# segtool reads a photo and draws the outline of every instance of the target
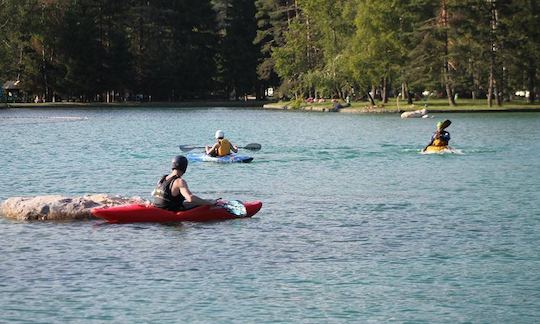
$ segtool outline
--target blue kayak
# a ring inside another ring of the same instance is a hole
[[[202,153],[188,153],[186,156],[189,161],[196,162],[204,162],[227,163],[250,163],[254,158],[246,155],[232,153],[228,155],[221,157],[213,157],[209,155]]]

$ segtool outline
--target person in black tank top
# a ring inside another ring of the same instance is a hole
[[[174,158],[171,165],[172,170],[170,174],[162,176],[152,194],[154,197],[154,206],[173,211],[185,210],[200,205],[215,205],[218,200],[206,200],[192,194],[186,182],[181,176],[186,172],[188,161],[184,156],[179,155]]]

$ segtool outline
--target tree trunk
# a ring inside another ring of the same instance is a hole
[[[43,40],[42,45],[42,53],[41,51],[42,57],[41,56],[42,62],[42,73],[44,92],[44,97],[45,101],[50,101],[50,94],[48,81],[47,74],[47,66],[46,57],[45,44],[45,40]],[[41,7],[41,22],[44,23],[44,4],[42,4]]]
[[[510,100],[508,94],[509,91],[508,90],[506,86],[507,85],[506,80],[506,67],[504,66],[502,66],[500,82],[500,97],[501,105],[505,102],[509,102]]]
[[[444,31],[444,51],[443,74],[443,78],[447,95],[448,101],[450,106],[456,106],[454,98],[452,86],[451,81],[449,65],[448,57],[449,53],[449,44],[448,29],[449,25],[448,20],[448,12],[446,4],[446,1],[442,1],[442,7],[441,12],[442,24]]]
[[[493,64],[495,63],[491,62],[490,63],[489,72],[488,91],[487,99],[488,101],[488,106],[491,107],[493,106],[493,92],[495,80],[494,79]]]
[[[409,90],[408,85],[405,81],[404,84],[404,91],[407,101],[408,104],[411,105],[413,104],[413,97]]]
[[[383,77],[382,80],[382,92],[381,90],[382,101],[384,104],[388,103],[388,79],[387,77]]]
[[[370,102],[373,107],[377,105],[376,104],[373,97],[369,91],[367,93],[368,98]],[[374,87],[372,85],[372,91],[374,91]]]
[[[534,104],[536,95],[535,91],[536,81],[536,67],[533,60],[530,60],[528,67],[528,89],[529,93],[528,102],[530,104]]]
[[[379,84],[375,86],[376,85],[374,85],[372,90],[374,94],[374,98],[380,101],[384,100],[383,99],[382,90],[382,83]]]
[[[491,8],[490,9],[491,13],[490,24],[490,61],[489,68],[488,99],[488,106],[491,107],[493,106],[493,98],[495,90],[496,84],[495,75],[494,71],[496,62],[496,50],[495,37],[497,22],[497,15],[496,8],[494,0],[490,0],[490,4]]]
[[[456,106],[453,91],[451,84],[449,73],[448,61],[445,58],[443,75],[448,101],[450,106]]]

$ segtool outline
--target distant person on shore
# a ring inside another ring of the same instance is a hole
[[[186,157],[179,155],[172,160],[171,173],[163,176],[158,182],[156,187],[152,193],[154,197],[154,206],[160,208],[173,211],[185,210],[196,206],[205,205],[215,205],[218,200],[206,200],[192,194],[188,187],[187,182],[181,177],[186,171],[188,165],[188,161]]]
[[[220,157],[225,156],[231,154],[231,151],[237,153],[238,151],[238,146],[232,144],[228,139],[224,138],[224,132],[221,130],[217,130],[215,134],[216,142],[213,146],[205,146],[205,150],[206,154],[215,157]]]
[[[451,120],[446,120],[442,122],[438,122],[436,126],[437,130],[433,133],[430,143],[422,150],[425,151],[429,146],[444,147],[445,147],[449,145],[450,138],[450,134],[445,129],[451,124]]]

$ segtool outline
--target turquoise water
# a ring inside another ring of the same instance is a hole
[[[148,198],[158,177],[168,170],[170,158],[179,153],[178,144],[204,145],[211,142],[215,129],[223,129],[234,144],[262,143],[263,150],[255,152],[252,164],[191,163],[185,176],[193,192],[204,197],[264,201],[263,210],[252,219],[214,223],[101,225],[101,221],[75,222],[17,222],[0,217],[0,322],[222,322],[229,323],[300,322],[311,323],[344,322],[425,322],[532,323],[540,317],[540,143],[540,113],[441,114],[435,119],[401,120],[398,115],[358,115],[264,111],[257,109],[147,109],[0,110],[0,199],[24,195],[108,193]],[[424,155],[418,153],[428,140],[437,120],[451,118],[451,143],[462,154]]]

